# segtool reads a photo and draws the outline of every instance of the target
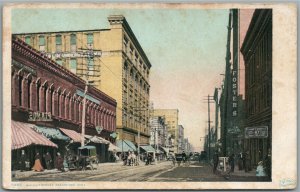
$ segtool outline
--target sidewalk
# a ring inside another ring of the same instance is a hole
[[[245,170],[238,170],[238,167],[235,167],[234,172],[231,172],[227,174],[225,173],[224,172],[219,175],[223,176],[226,180],[231,181],[269,181],[267,177],[257,177],[256,174],[256,169],[254,168],[252,168],[252,170],[248,172],[245,172]]]
[[[116,171],[128,168],[135,168],[147,166],[145,164],[145,162],[140,161],[140,165],[138,166],[123,166],[123,162],[121,161],[117,161],[119,162],[108,162],[96,164],[93,164],[93,166],[95,170],[91,170],[89,169],[84,171],[86,172],[95,171],[99,171],[102,173],[100,174],[108,173],[112,171]],[[67,174],[71,172],[75,173],[76,172],[80,172],[83,170],[72,170],[70,171],[68,170],[64,172],[59,171],[56,169],[53,169],[49,170],[45,170],[41,172],[31,171],[33,170],[22,172],[18,170],[16,171],[12,171],[12,178],[18,179],[25,178],[37,175],[43,175],[59,173],[60,174]],[[159,164],[167,161],[158,161],[157,164]],[[153,163],[149,166],[153,166],[155,164]]]

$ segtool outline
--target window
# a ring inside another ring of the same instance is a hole
[[[87,44],[93,44],[93,35],[94,34],[91,33],[87,34]]]
[[[75,75],[76,73],[77,66],[77,62],[76,58],[72,58],[70,61],[70,71],[74,73]]]
[[[30,36],[26,36],[25,39],[25,43],[27,43],[27,44],[31,45],[31,37]]]
[[[40,51],[45,51],[45,38],[42,34],[42,36],[39,36],[39,47]]]
[[[62,65],[62,60],[61,59],[57,59],[56,62],[57,64]]]
[[[61,35],[56,35],[56,45],[61,45],[62,43],[62,39]]]
[[[39,44],[40,46],[44,46],[45,44],[45,37],[43,36],[39,36]]]
[[[56,35],[56,50],[57,52],[61,52],[62,50],[62,39],[61,35]]]
[[[71,34],[70,39],[71,37],[70,41],[71,46],[72,45],[76,45],[76,34]]]
[[[87,59],[87,65],[88,75],[94,75],[94,60],[92,59]]]

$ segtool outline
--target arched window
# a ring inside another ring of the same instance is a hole
[[[23,102],[22,101],[23,87],[22,86],[23,76],[19,75],[18,83],[19,91],[19,95],[18,93],[19,99],[18,97],[19,106],[22,106]]]

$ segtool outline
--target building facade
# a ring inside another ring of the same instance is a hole
[[[61,65],[84,79],[88,78],[94,82],[95,87],[106,93],[117,101],[117,128],[118,138],[132,141],[138,143],[138,133],[140,133],[140,143],[149,143],[149,97],[150,88],[149,79],[151,64],[126,20],[124,16],[118,15],[107,17],[111,28],[105,29],[70,31],[52,32],[28,34],[17,34],[17,36]]]
[[[161,116],[157,116],[153,117],[150,117],[150,145],[157,145],[159,146],[164,147],[166,146],[167,138],[167,130],[165,122],[165,118]]]
[[[245,106],[246,110],[245,131],[245,143],[244,141],[245,149],[250,152],[251,162],[253,166],[266,157],[272,146],[272,9],[257,9],[254,13],[248,30],[245,37],[241,50],[245,61]]]
[[[184,152],[185,147],[184,142],[184,129],[183,125],[178,125],[178,142],[177,140],[178,144],[178,151],[180,154],[183,150]]]
[[[174,152],[177,153],[178,151],[178,143],[179,135],[178,126],[178,122],[179,110],[177,109],[154,109],[153,112],[153,116],[162,116],[165,118],[165,122],[167,127],[168,135],[169,133],[168,141],[172,141],[172,143],[169,142],[169,144],[170,152]]]
[[[81,133],[83,102],[83,94],[85,87],[85,81],[48,58],[40,52],[37,51],[20,39],[13,37],[12,46],[11,96],[12,112],[12,121],[17,122],[18,125],[21,125],[30,123],[47,129],[57,130],[61,128]],[[97,89],[89,86],[88,90],[86,106],[86,119],[85,134],[92,136],[96,135],[112,142],[116,140],[109,135],[116,131],[116,108],[117,104],[115,100]],[[102,132],[98,132],[97,127],[102,128]]]

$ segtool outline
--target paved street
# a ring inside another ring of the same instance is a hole
[[[99,164],[96,170],[77,171],[59,172],[55,170],[46,171],[42,172],[19,172],[15,173],[14,181],[151,181],[155,182],[162,181],[174,181],[178,182],[183,181],[226,181],[231,180],[220,175],[216,175],[212,173],[212,169],[209,165],[205,164],[201,164],[197,162],[192,162],[190,166],[174,166],[171,161],[158,162],[160,163],[146,166],[144,163],[138,166],[124,166],[120,163],[109,163]]]

